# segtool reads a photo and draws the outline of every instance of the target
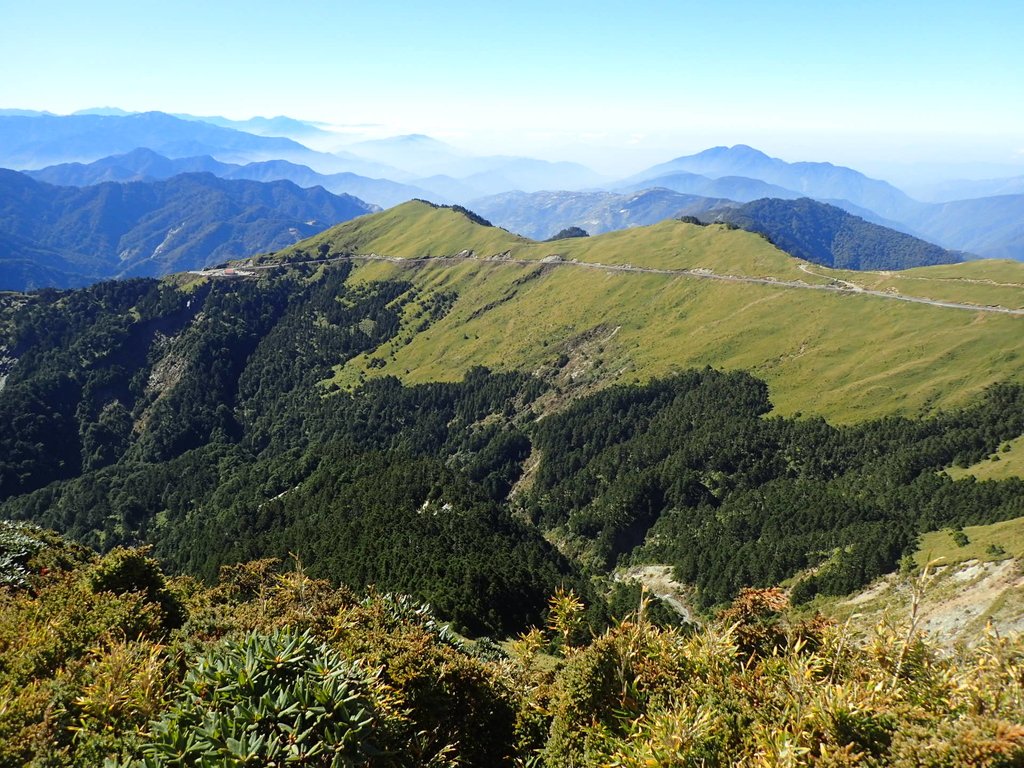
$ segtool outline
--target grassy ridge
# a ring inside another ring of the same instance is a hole
[[[481,254],[495,254],[527,245],[530,241],[499,228],[479,226],[459,212],[418,201],[412,201],[380,213],[362,217],[330,229],[279,253],[280,257],[289,258],[300,252],[315,253],[321,244],[328,244],[334,251],[344,253],[376,253],[407,257],[452,255],[464,249],[474,250]]]
[[[556,372],[566,384],[585,385],[639,381],[696,365],[748,370],[767,380],[780,413],[800,412],[850,422],[892,413],[915,413],[962,404],[992,382],[1024,379],[1024,322],[1023,318],[903,303],[876,297],[657,274],[621,273],[569,266],[439,259],[425,263],[372,262],[357,267],[353,279],[365,281],[400,278],[411,280],[426,297],[450,291],[459,295],[448,314],[423,331],[411,313],[398,339],[337,369],[334,382],[347,387],[364,377],[393,374],[411,382],[459,379],[472,365]],[[814,266],[809,270],[759,237],[746,232],[667,221],[657,225],[553,243],[534,243],[496,228],[479,226],[458,212],[414,202],[337,227],[278,256],[288,258],[315,253],[323,243],[334,253],[376,253],[398,257],[441,256],[472,250],[479,259],[508,252],[511,259],[537,261],[557,254],[562,260],[670,269],[699,268],[730,274],[823,284],[846,279],[868,288],[895,288],[903,294],[983,304],[1022,305],[1024,265],[985,263],[927,268],[901,273],[850,273]]]
[[[465,263],[452,266],[375,263],[358,268],[355,278],[365,280],[404,277],[429,290],[454,290],[460,295],[451,312],[427,331],[352,361],[338,380],[345,383],[360,372],[400,375],[410,381],[453,380],[474,364],[531,369],[554,364],[561,354],[570,357],[569,373],[577,383],[598,378],[608,381],[641,381],[679,369],[701,365],[749,370],[768,381],[778,410],[820,414],[845,421],[960,404],[992,382],[1024,379],[1020,319],[947,310],[880,299],[656,275],[611,273],[551,266],[526,283],[514,284],[531,273],[529,266]],[[365,369],[371,356],[384,360],[383,368]]]

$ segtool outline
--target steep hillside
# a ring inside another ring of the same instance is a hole
[[[795,256],[820,265],[841,269],[864,270],[901,270],[915,267],[954,263],[965,260],[966,254],[955,253],[906,234],[871,223],[838,208],[806,198],[795,200],[761,199],[739,207],[729,207],[709,214],[715,221],[723,221],[766,236],[781,249]]]
[[[906,560],[903,573],[887,575],[851,597],[839,600],[815,600],[807,607],[844,622],[863,635],[869,635],[873,627],[884,621],[907,621],[915,600],[917,604],[914,614],[919,630],[934,643],[949,649],[961,644],[974,645],[985,642],[996,633],[1006,638],[1024,631],[1024,518],[1016,518],[996,523],[948,527],[922,535],[912,558]]]
[[[404,279],[426,290],[450,292],[457,297],[447,315],[425,332],[417,331],[416,317],[406,317],[397,338],[337,369],[336,382],[348,386],[363,377],[393,374],[409,381],[453,380],[474,365],[536,370],[567,360],[560,375],[567,387],[647,379],[686,367],[707,365],[752,371],[768,381],[777,410],[819,414],[849,422],[887,413],[910,413],[962,403],[991,383],[1024,378],[1020,317],[901,301],[899,297],[956,303],[1024,308],[1024,266],[987,262],[915,270],[911,273],[851,273],[810,266],[786,255],[757,235],[716,225],[704,227],[677,221],[555,243],[534,243],[493,227],[479,226],[458,212],[414,202],[339,226],[277,256],[284,260],[319,254],[372,253],[404,259],[474,252],[475,258],[361,262],[354,275],[358,280]]]
[[[338,222],[369,212],[372,208],[356,198],[334,196],[321,189],[303,190],[288,182],[261,183],[223,180],[208,174],[188,174],[157,182],[107,183],[87,188],[57,187],[35,181],[22,174],[0,170],[0,228],[6,247],[0,254],[0,261],[11,264],[0,279],[0,289],[22,289],[46,285],[63,287],[115,276],[162,275],[286,246]]]
[[[928,417],[871,419],[864,413],[846,428],[774,410],[772,386],[745,371],[696,366],[641,383],[613,368],[617,328],[591,328],[570,345],[532,340],[547,360],[525,370],[510,325],[495,328],[489,344],[504,356],[491,371],[476,364],[455,380],[405,386],[393,377],[367,378],[349,392],[324,384],[333,367],[365,356],[368,371],[380,372],[394,349],[424,347],[465,309],[458,282],[426,284],[418,276],[366,283],[344,259],[218,277],[190,275],[171,281],[113,281],[72,292],[3,297],[0,307],[5,377],[0,395],[0,515],[56,527],[97,548],[145,540],[174,568],[208,578],[236,560],[296,553],[313,575],[413,593],[471,632],[513,632],[539,619],[547,595],[561,582],[589,591],[585,574],[601,574],[628,558],[673,565],[706,607],[730,599],[744,586],[770,586],[817,566],[800,593],[841,595],[896,567],[924,532],[947,526],[987,524],[1024,516],[1022,481],[955,482],[941,471],[954,464],[969,465],[1024,434],[1024,387],[1006,382],[966,398],[963,409],[937,411]],[[511,291],[549,281],[536,270],[572,271],[575,267],[530,264]],[[462,322],[463,346],[479,345],[480,322]],[[670,360],[680,344],[647,337]],[[544,334],[551,319],[537,312],[524,319]],[[477,321],[493,320],[497,305],[479,311]],[[459,369],[458,349],[439,353]],[[520,297],[505,294],[503,307],[520,303]],[[496,282],[490,274],[475,276],[477,284]]]

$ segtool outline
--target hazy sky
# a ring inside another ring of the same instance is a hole
[[[63,112],[98,106],[245,117],[279,114],[355,127],[375,135],[421,131],[477,151],[563,155],[611,166],[620,151],[641,164],[722,144],[747,143],[788,160],[829,160],[870,169],[871,163],[955,162],[1024,163],[1024,1],[945,2],[938,0],[662,2],[639,0],[627,2],[451,2],[199,0],[109,2],[0,0],[0,105]]]

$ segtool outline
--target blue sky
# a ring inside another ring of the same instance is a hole
[[[424,132],[475,150],[575,156],[600,163],[610,150],[642,160],[688,153],[715,144],[749,143],[786,159],[830,160],[851,164],[968,161],[1013,164],[1024,160],[1024,2],[917,2],[797,2],[522,2],[263,2],[259,0],[92,2],[0,0],[0,106],[45,109],[60,113],[97,106],[243,117],[282,114],[380,133]]]

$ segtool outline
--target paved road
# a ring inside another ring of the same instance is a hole
[[[705,269],[668,269],[564,260],[550,257],[541,260],[507,258],[502,256],[482,257],[471,254],[446,257],[430,257],[402,258],[371,253],[319,259],[240,267],[236,270],[204,270],[196,274],[242,277],[254,270],[267,270],[302,264],[320,264],[345,261],[384,261],[398,263],[428,263],[440,265],[472,261],[484,264],[511,264],[531,266],[571,267],[612,272],[641,273],[764,285],[790,289],[813,290],[852,295],[877,297],[883,299],[968,311],[1024,316],[1024,310],[990,305],[981,305],[929,299],[884,291],[870,290],[845,281],[838,281],[834,284],[812,284],[801,281],[716,273]],[[800,265],[804,272],[821,277],[827,277],[810,271],[807,265]]]

